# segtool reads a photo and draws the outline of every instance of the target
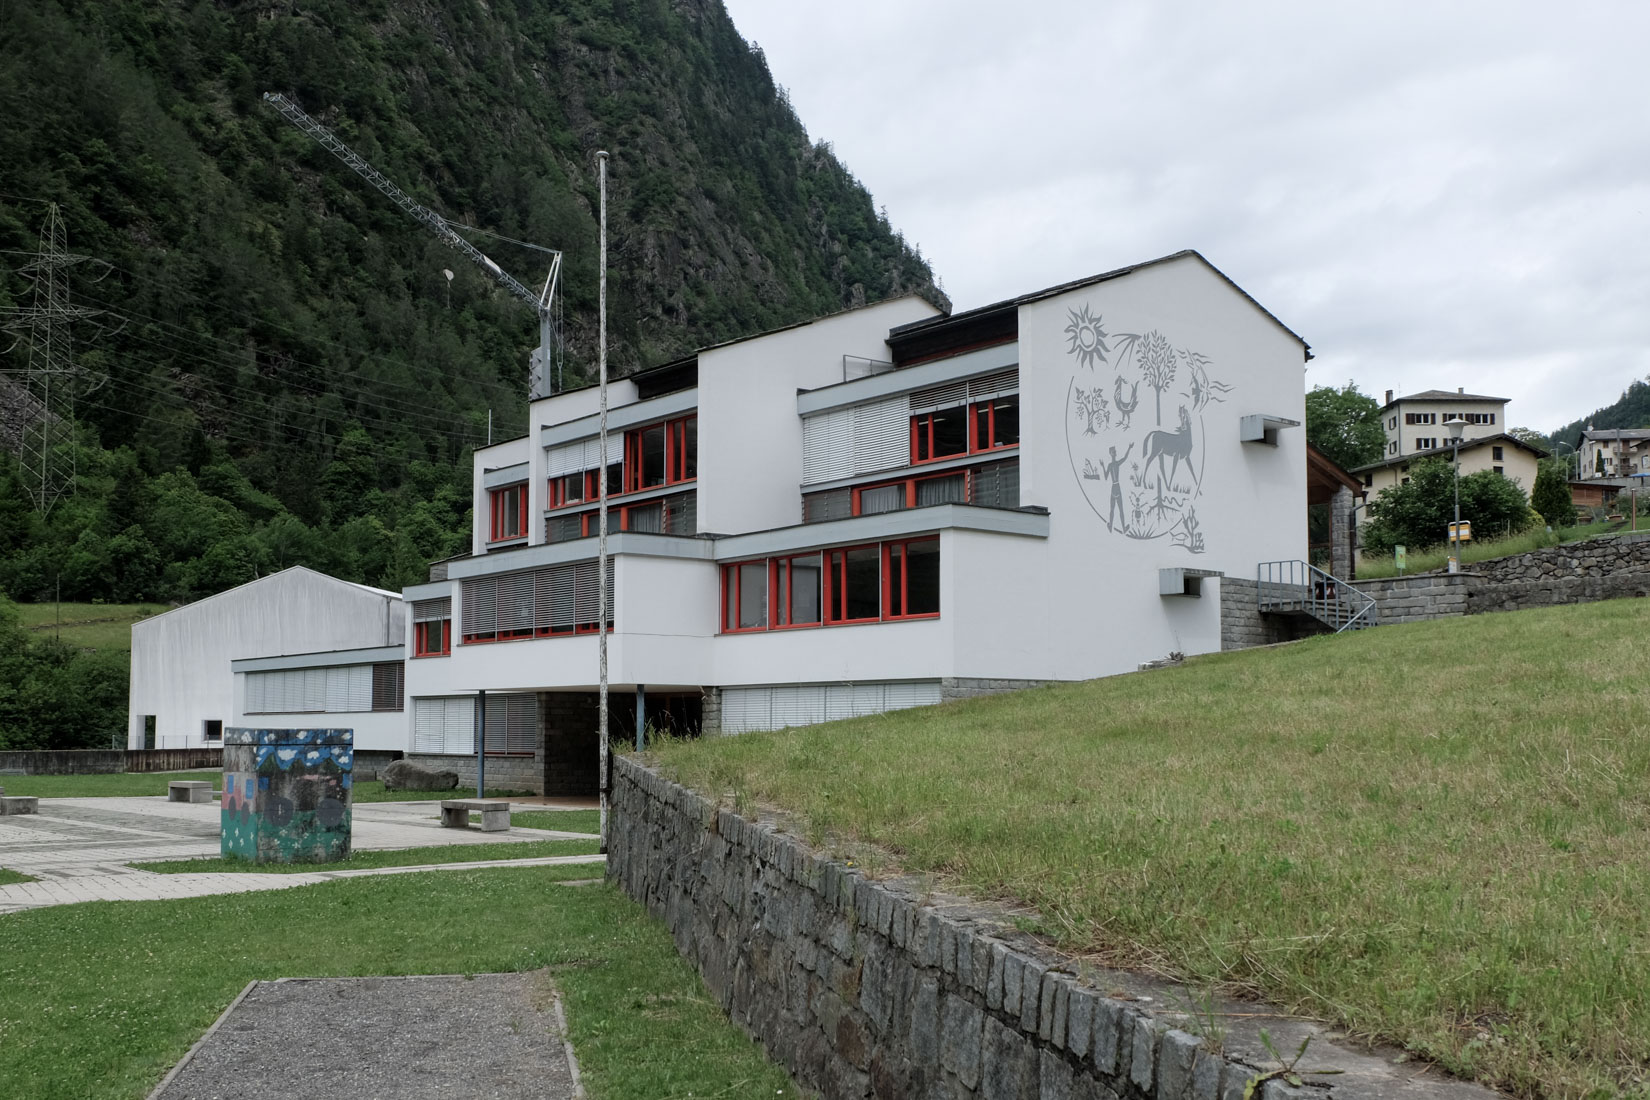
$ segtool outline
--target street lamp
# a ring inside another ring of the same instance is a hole
[[[1576,480],[1580,479],[1579,451],[1576,447],[1563,441],[1554,441],[1554,457],[1559,457],[1564,461],[1566,479],[1570,479],[1570,470],[1569,459],[1563,456],[1557,448],[1568,447],[1577,460],[1577,471],[1575,476]]]
[[[1450,554],[1448,564],[1448,573],[1459,573],[1459,545],[1460,523],[1459,490],[1459,446],[1467,421],[1458,416],[1444,421],[1444,426],[1448,431],[1453,451],[1454,479],[1454,522],[1450,530]]]

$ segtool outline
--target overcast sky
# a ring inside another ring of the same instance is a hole
[[[1313,345],[1307,385],[1356,383],[1369,395],[1454,387],[1511,398],[1509,422],[1547,431],[1614,401],[1629,382],[1650,372],[1650,3],[1465,3],[1183,2],[1101,3],[1094,0],[835,0],[828,4],[725,0],[740,32],[759,44],[813,139],[827,141],[934,266],[958,311],[1185,248],[1195,248]]]

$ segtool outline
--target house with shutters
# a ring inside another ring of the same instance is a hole
[[[598,636],[607,631],[612,735],[629,739],[636,725],[734,734],[875,713],[979,693],[1125,672],[1153,659],[1221,648],[1220,576],[1255,577],[1260,562],[1303,557],[1307,542],[1302,340],[1196,252],[1184,252],[949,316],[915,296],[891,300],[706,349],[610,384],[607,448],[598,441],[598,391],[586,387],[532,402],[525,435],[475,452],[472,547],[402,593],[408,607],[406,687],[412,756],[473,776],[480,713],[489,784],[588,794],[596,788]],[[597,568],[597,500],[605,484],[609,502],[609,570]],[[605,623],[598,612],[600,584],[612,593]]]

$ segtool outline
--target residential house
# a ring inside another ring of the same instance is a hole
[[[1429,390],[1394,399],[1392,390],[1386,391],[1385,402],[1381,410],[1382,424],[1386,434],[1386,459],[1404,458],[1420,453],[1450,448],[1449,431],[1444,426],[1448,420],[1459,418],[1464,420],[1463,439],[1479,439],[1504,433],[1507,429],[1504,409],[1509,399],[1470,394],[1459,388],[1456,392]]]

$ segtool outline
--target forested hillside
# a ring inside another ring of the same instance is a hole
[[[0,1],[0,322],[15,331],[0,340],[0,500],[0,591],[16,599],[189,600],[300,562],[352,580],[397,588],[466,542],[469,449],[486,438],[489,414],[500,438],[521,432],[528,350],[538,342],[533,314],[260,100],[262,91],[281,91],[334,130],[392,180],[449,218],[563,252],[569,384],[594,368],[597,272],[595,149],[610,150],[610,358],[620,373],[726,338],[909,291],[940,295],[930,271],[826,146],[811,143],[757,49],[743,40],[717,0],[460,0],[438,5],[374,0],[245,3],[114,0]],[[69,251],[97,259],[63,271],[71,305],[105,312],[74,322],[76,414],[76,492],[40,515],[15,456],[17,432],[34,410],[21,373],[40,350],[16,311],[35,306],[35,283],[19,270],[33,259],[50,202],[60,205]],[[480,234],[470,238],[529,286],[543,277],[543,255]]]
[[[1635,381],[1625,390],[1617,401],[1558,429],[1552,435],[1552,440],[1568,443],[1573,447],[1579,445],[1580,432],[1590,425],[1599,429],[1636,428],[1650,426],[1650,382]]]

